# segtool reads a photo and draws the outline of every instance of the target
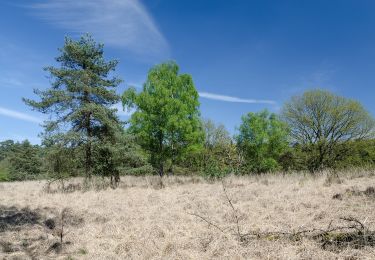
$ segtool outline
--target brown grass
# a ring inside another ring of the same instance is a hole
[[[295,241],[271,236],[267,236],[260,239],[253,238],[240,242],[232,230],[236,230],[236,213],[241,232],[287,232],[311,229],[323,229],[330,225],[340,224],[340,217],[350,217],[360,220],[369,230],[375,230],[375,198],[370,187],[375,187],[375,177],[373,172],[358,171],[350,173],[339,173],[339,180],[327,172],[315,177],[303,174],[254,176],[242,177],[231,176],[224,179],[227,194],[235,208],[234,212],[226,197],[220,181],[212,182],[196,177],[166,177],[162,186],[158,177],[123,177],[119,189],[103,189],[106,185],[96,184],[90,189],[79,184],[82,180],[73,180],[69,189],[66,193],[56,192],[57,184],[52,184],[48,193],[45,188],[46,182],[0,183],[0,259],[11,259],[210,259],[375,259],[375,248],[370,246],[355,248],[349,246],[335,250],[325,250],[318,241],[306,237]],[[62,211],[64,214],[63,244],[60,244]],[[193,214],[201,216],[226,231],[223,232]]]

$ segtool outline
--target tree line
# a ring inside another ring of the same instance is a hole
[[[119,61],[104,59],[104,46],[95,42],[91,35],[84,35],[78,41],[67,37],[56,61],[59,65],[45,68],[50,77],[51,87],[44,90],[34,90],[38,100],[23,98],[24,102],[33,109],[46,115],[41,135],[42,145],[32,145],[29,141],[17,142],[10,140],[0,142],[0,180],[18,180],[42,178],[63,178],[73,176],[84,176],[87,181],[94,176],[108,177],[113,185],[118,184],[121,174],[157,174],[161,176],[173,174],[199,174],[209,177],[219,177],[229,174],[256,174],[275,171],[305,171],[316,172],[326,168],[373,167],[375,162],[374,119],[358,101],[342,97],[324,90],[311,90],[293,97],[285,103],[279,114],[264,110],[243,115],[235,136],[231,136],[223,125],[201,117],[199,98],[191,74],[180,74],[178,64],[170,61],[151,67],[141,91],[130,86],[122,95],[116,91],[122,80],[114,75]],[[121,101],[124,110],[135,110],[128,121],[122,122],[117,115],[116,106]]]

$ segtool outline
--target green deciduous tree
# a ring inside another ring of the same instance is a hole
[[[206,176],[215,177],[220,177],[231,172],[235,172],[235,166],[238,156],[232,139],[229,133],[222,124],[216,124],[211,120],[202,120],[202,124],[204,133],[204,148],[201,153],[201,169]]]
[[[90,35],[85,35],[77,41],[66,37],[64,46],[60,50],[60,55],[55,59],[61,67],[48,67],[44,69],[49,72],[52,80],[52,87],[45,90],[35,90],[35,93],[40,97],[40,101],[36,101],[28,99],[23,100],[34,109],[46,114],[50,115],[50,119],[44,123],[45,132],[43,137],[53,143],[60,143],[64,146],[76,147],[80,147],[84,148],[84,166],[86,177],[90,177],[92,173],[94,165],[93,156],[93,147],[104,140],[114,142],[116,134],[121,128],[119,120],[116,114],[116,110],[111,107],[120,101],[120,97],[116,94],[116,88],[121,81],[117,78],[110,75],[115,69],[118,62],[114,60],[110,61],[106,61],[103,56],[103,45],[95,42]]]
[[[244,158],[244,171],[251,172],[260,173],[274,170],[279,167],[278,162],[281,155],[288,148],[288,129],[285,123],[280,120],[276,114],[270,113],[266,110],[256,113],[248,113],[242,117],[242,123],[239,128],[239,133],[236,137],[238,147]]]
[[[375,139],[369,140],[356,140],[340,143],[336,149],[336,160],[333,166],[338,169],[354,167],[367,168],[375,166]]]
[[[374,126],[374,120],[359,102],[335,95],[327,91],[321,90],[306,91],[303,95],[293,97],[290,101],[285,104],[282,113],[284,119],[288,124],[291,130],[291,136],[294,142],[304,146],[305,153],[308,153],[308,166],[311,171],[319,170],[325,167],[333,167],[338,155],[337,150],[338,145],[351,140],[365,139],[373,136]]]
[[[199,108],[198,93],[193,83],[192,77],[187,74],[179,74],[179,68],[177,64],[173,62],[168,62],[155,66],[150,70],[142,91],[138,94],[134,88],[127,89],[122,96],[123,104],[126,109],[137,108],[130,118],[130,132],[136,134],[142,147],[150,153],[151,163],[158,171],[162,177],[167,166],[171,172],[173,166],[187,153],[199,149],[202,136],[199,118]]]

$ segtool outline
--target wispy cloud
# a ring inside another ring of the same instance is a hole
[[[41,119],[27,114],[2,107],[0,107],[0,115],[1,115],[17,119],[30,122],[37,123],[41,123],[42,121]]]
[[[284,90],[285,88],[288,95],[294,95],[302,93],[308,89],[317,88],[322,88],[327,89],[331,91],[337,91],[337,88],[335,84],[335,78],[340,70],[339,66],[327,62],[323,62],[317,67],[311,71],[306,71],[297,77],[293,78],[293,82],[290,82],[281,86]]]
[[[138,0],[56,0],[52,1],[42,0],[40,2],[32,5],[31,8],[36,15],[49,22],[72,33],[91,33],[100,41],[115,47],[125,48],[139,55],[145,56],[167,56],[169,52],[168,43],[156,25],[156,24],[142,3]]]
[[[1,78],[0,79],[0,89],[1,87],[8,88],[18,88],[24,86],[23,82],[21,82],[18,78],[14,77],[6,76]]]
[[[122,105],[121,103],[117,103],[117,104],[112,107],[112,108],[117,109],[117,113],[119,116],[123,116],[128,117],[132,115],[135,111],[135,109],[129,109],[131,110],[126,109],[124,110]]]
[[[130,82],[126,84],[128,88],[129,87],[134,87],[138,89],[142,89],[143,85],[143,83],[141,82]]]
[[[205,92],[199,92],[199,96],[202,98],[204,98],[221,101],[228,102],[242,103],[257,104],[276,104],[276,102],[272,100],[268,100],[252,99],[247,99],[236,97],[223,95]]]
[[[1,47],[0,50],[0,89],[6,88],[9,89],[23,89],[23,90],[35,88],[37,86],[42,85],[48,82],[46,78],[42,75],[44,74],[42,68],[46,65],[45,56],[41,53],[37,55],[28,46],[23,43],[14,44],[11,40],[1,35],[0,36]]]

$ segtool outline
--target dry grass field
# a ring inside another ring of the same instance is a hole
[[[225,193],[221,181],[210,182],[197,177],[166,177],[162,189],[159,177],[123,177],[118,189],[94,189],[83,190],[75,179],[66,192],[56,191],[56,184],[51,185],[50,190],[46,191],[46,182],[0,183],[0,259],[7,259],[375,259],[375,243],[374,236],[368,234],[366,243],[350,243],[352,238],[341,229],[329,234],[313,236],[331,228],[349,225],[348,232],[354,230],[357,223],[339,218],[350,218],[358,220],[369,234],[375,229],[375,195],[371,187],[375,186],[375,172],[357,171],[349,173],[342,173],[338,180],[326,172],[314,177],[302,174],[239,177],[231,176],[224,179]],[[335,245],[336,240],[344,237],[347,242]],[[298,237],[289,235],[304,230]]]

